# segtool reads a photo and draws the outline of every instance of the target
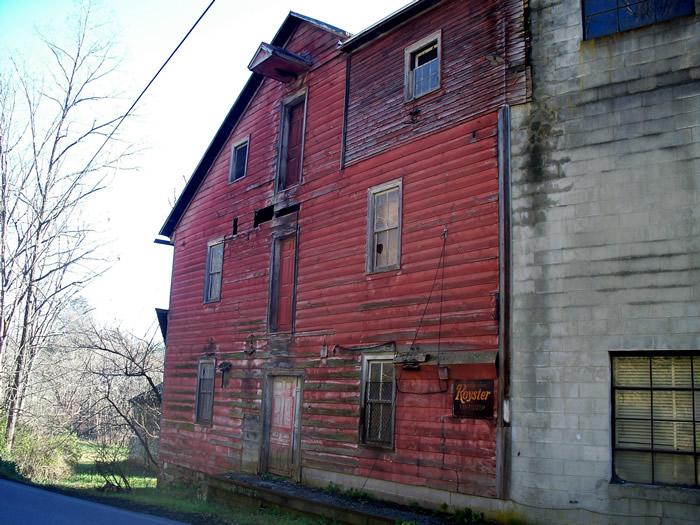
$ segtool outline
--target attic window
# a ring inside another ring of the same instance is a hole
[[[437,32],[413,44],[405,50],[405,100],[412,100],[420,97],[440,87],[441,32]]]
[[[229,173],[229,182],[234,182],[245,177],[247,167],[248,149],[249,139],[246,138],[233,145],[231,152],[230,168]]]

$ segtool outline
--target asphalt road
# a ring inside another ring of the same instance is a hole
[[[177,525],[182,523],[146,514],[142,514],[63,495],[40,489],[0,479],[0,524],[5,525],[126,525]]]

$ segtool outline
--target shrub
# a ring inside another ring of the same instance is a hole
[[[68,434],[53,436],[44,436],[27,428],[20,428],[16,434],[12,454],[12,458],[16,464],[19,473],[35,482],[54,482],[71,475],[74,464],[79,460],[79,450],[77,438],[73,435]]]

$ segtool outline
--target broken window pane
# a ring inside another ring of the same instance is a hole
[[[370,195],[370,200],[373,234],[371,253],[371,264],[370,271],[374,271],[396,267],[399,263],[400,209],[400,186],[381,191]]]

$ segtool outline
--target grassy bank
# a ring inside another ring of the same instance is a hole
[[[304,517],[268,508],[234,507],[205,501],[198,497],[195,489],[187,487],[178,487],[163,489],[157,487],[154,473],[138,465],[128,462],[125,456],[115,467],[123,472],[127,478],[131,489],[123,492],[110,492],[101,490],[105,484],[105,479],[99,473],[96,465],[97,449],[93,444],[82,442],[79,446],[80,456],[78,462],[73,465],[72,473],[61,479],[36,485],[74,496],[89,499],[140,512],[162,515],[176,520],[199,525],[264,525],[272,523],[279,525],[313,525],[326,523],[317,519]],[[32,482],[18,473],[12,461],[2,460],[0,464],[0,477],[23,482]]]

